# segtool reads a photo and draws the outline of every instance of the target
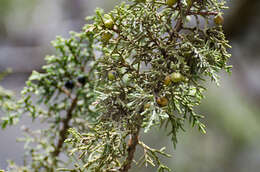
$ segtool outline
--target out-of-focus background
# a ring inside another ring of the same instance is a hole
[[[185,172],[217,172],[221,171],[236,172],[254,172],[259,171],[260,167],[260,9],[260,0],[227,0],[231,9],[225,11],[225,21],[224,28],[228,38],[233,48],[229,51],[233,54],[230,63],[234,66],[232,75],[222,74],[221,84],[219,88],[212,83],[208,83],[209,89],[206,94],[206,98],[198,110],[205,115],[205,123],[207,126],[207,134],[203,135],[188,125],[186,127],[186,132],[179,133],[177,148],[173,149],[172,145],[165,131],[153,130],[152,134],[142,135],[148,145],[153,146],[158,148],[162,146],[166,145],[169,153],[173,154],[173,158],[164,160],[174,171]],[[112,9],[114,5],[121,2],[117,0],[64,0],[60,1],[56,0],[49,1],[45,0],[0,0],[0,72],[8,68],[13,68],[13,73],[5,78],[0,84],[4,87],[12,90],[19,94],[32,70],[39,70],[44,63],[44,55],[51,54],[55,51],[50,45],[50,41],[55,39],[57,35],[68,37],[69,30],[79,31],[84,24],[84,20],[85,16],[93,14],[96,7],[100,7],[108,11]],[[8,128],[4,131],[0,130],[0,168],[6,168],[6,160],[11,159],[21,165],[24,151],[22,143],[17,143],[15,138],[22,136],[21,125],[31,125],[37,127],[28,118],[23,117],[21,122],[17,126]],[[132,171],[143,171],[151,172],[156,170],[150,168],[146,169],[138,169],[136,168]]]

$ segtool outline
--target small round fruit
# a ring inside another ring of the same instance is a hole
[[[177,0],[166,0],[166,4],[171,7],[172,6],[176,4],[177,2]]]
[[[145,110],[150,108],[151,104],[150,103],[146,103],[144,106],[144,108]]]
[[[161,107],[167,106],[168,104],[168,99],[165,97],[157,97],[156,100],[157,104]]]
[[[171,74],[171,81],[175,83],[177,83],[184,80],[182,79],[184,78],[181,73],[177,72],[175,72]]]
[[[77,79],[77,80],[81,85],[85,85],[85,84],[87,80],[86,76],[82,75],[83,76],[79,76]]]
[[[111,19],[106,19],[105,21],[104,19],[104,24],[106,28],[111,29],[113,29],[114,25],[114,21]]]
[[[187,5],[189,8],[192,4],[192,0],[187,0],[186,3],[187,1]]]
[[[104,32],[101,37],[102,41],[107,42],[111,39],[113,35],[109,32]]]
[[[116,72],[114,71],[109,71],[108,74],[108,78],[111,82],[112,81],[116,79]]]
[[[65,82],[65,87],[68,89],[73,89],[75,85],[73,81],[69,80]]]
[[[185,18],[185,22],[187,22],[187,23],[191,21],[191,16],[186,16]]]
[[[214,22],[216,25],[223,25],[224,21],[224,19],[222,15],[217,15],[216,17],[215,15]]]
[[[171,80],[171,76],[169,75],[167,75],[164,80],[164,85],[168,86],[169,85],[170,85],[172,81]]]
[[[183,76],[183,77],[182,81],[187,83],[189,80],[187,77]]]

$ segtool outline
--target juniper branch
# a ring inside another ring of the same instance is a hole
[[[60,130],[59,135],[58,143],[57,144],[54,151],[53,152],[53,157],[55,157],[59,156],[60,153],[65,140],[66,140],[67,132],[67,131],[70,127],[69,123],[72,118],[73,110],[75,109],[77,102],[77,95],[72,101],[71,105],[67,111],[66,118],[64,118],[62,122],[63,128]]]

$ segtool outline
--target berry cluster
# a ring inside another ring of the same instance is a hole
[[[75,86],[75,82],[72,80],[67,80],[64,85],[65,87],[66,88],[72,90]],[[77,82],[83,86],[85,85],[87,81],[87,77],[82,75],[83,76],[79,76],[77,79]]]

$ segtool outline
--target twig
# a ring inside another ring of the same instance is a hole
[[[176,24],[174,28],[174,29],[170,35],[170,39],[171,41],[175,33],[177,33],[181,30],[183,25],[182,16],[180,16],[176,23]],[[190,12],[191,7],[193,6],[194,0],[192,0],[192,2],[190,6],[188,7],[186,13],[185,11],[185,15],[188,15]],[[180,2],[178,5],[180,9],[182,8]]]
[[[135,151],[136,151],[136,146],[138,145],[139,141],[139,137],[140,127],[138,127],[136,132],[135,130],[135,132],[131,134],[131,137],[129,142],[127,152],[128,150],[128,155],[126,159],[124,164],[119,171],[122,172],[129,172],[127,171],[131,168],[131,164],[133,160]]]
[[[75,97],[72,101],[72,103],[70,107],[67,111],[66,118],[64,118],[62,122],[63,126],[64,127],[60,130],[59,134],[59,138],[56,148],[55,146],[55,150],[53,152],[53,157],[57,157],[60,153],[62,148],[62,146],[66,138],[66,134],[68,129],[70,128],[69,123],[72,118],[72,113],[76,106],[77,102],[77,97]]]
[[[190,11],[186,14],[189,15],[198,15],[205,16],[214,15],[218,15],[218,12],[215,12],[201,11],[198,12]]]

